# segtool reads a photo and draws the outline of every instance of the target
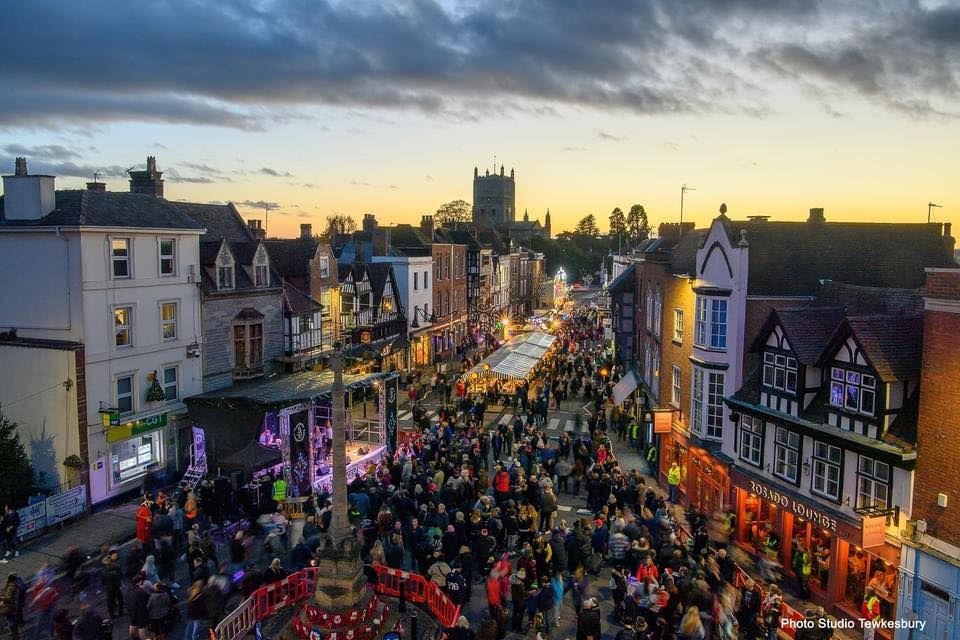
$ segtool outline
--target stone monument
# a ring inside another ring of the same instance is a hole
[[[294,618],[293,629],[302,638],[311,637],[310,633],[318,633],[329,639],[363,640],[376,636],[388,612],[367,584],[361,556],[361,547],[349,521],[347,490],[345,387],[343,381],[344,356],[337,347],[327,362],[334,374],[332,390],[333,430],[332,457],[332,510],[330,527],[317,552],[317,568],[313,599],[303,607]]]

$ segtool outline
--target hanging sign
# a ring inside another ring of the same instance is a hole
[[[653,411],[653,418],[654,434],[669,434],[672,429],[672,421],[673,411],[670,410],[666,411]]]
[[[886,516],[878,516],[874,517],[863,517],[861,527],[862,535],[862,542],[861,547],[865,549],[869,548],[880,547],[885,544],[886,520]]]

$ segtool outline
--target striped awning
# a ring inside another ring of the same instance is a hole
[[[469,380],[474,372],[479,376],[489,375],[501,379],[525,379],[554,343],[556,337],[540,332],[532,332],[516,336],[502,347],[469,370],[464,376]]]

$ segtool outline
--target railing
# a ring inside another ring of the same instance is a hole
[[[289,575],[284,579],[258,589],[220,622],[210,633],[210,640],[237,640],[244,637],[257,623],[308,598],[313,594],[318,568],[310,567]],[[421,575],[390,568],[382,565],[373,565],[378,580],[373,587],[376,592],[383,595],[399,597],[402,591],[407,601],[426,605],[442,626],[449,627],[455,624],[460,614],[460,606],[454,604],[437,584]]]

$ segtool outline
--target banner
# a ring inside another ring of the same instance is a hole
[[[396,450],[397,444],[397,432],[398,422],[397,401],[399,377],[394,376],[386,380],[386,405],[385,409],[387,445],[389,451],[392,453]]]
[[[82,485],[49,497],[45,500],[46,510],[46,523],[48,527],[86,512],[86,485]]]
[[[20,524],[18,528],[17,535],[22,539],[40,534],[46,526],[46,500],[41,498],[38,502],[17,510],[20,517]]]
[[[310,468],[310,444],[309,409],[290,414],[290,469],[291,485],[288,489],[288,495],[295,497],[309,495],[311,487]]]

